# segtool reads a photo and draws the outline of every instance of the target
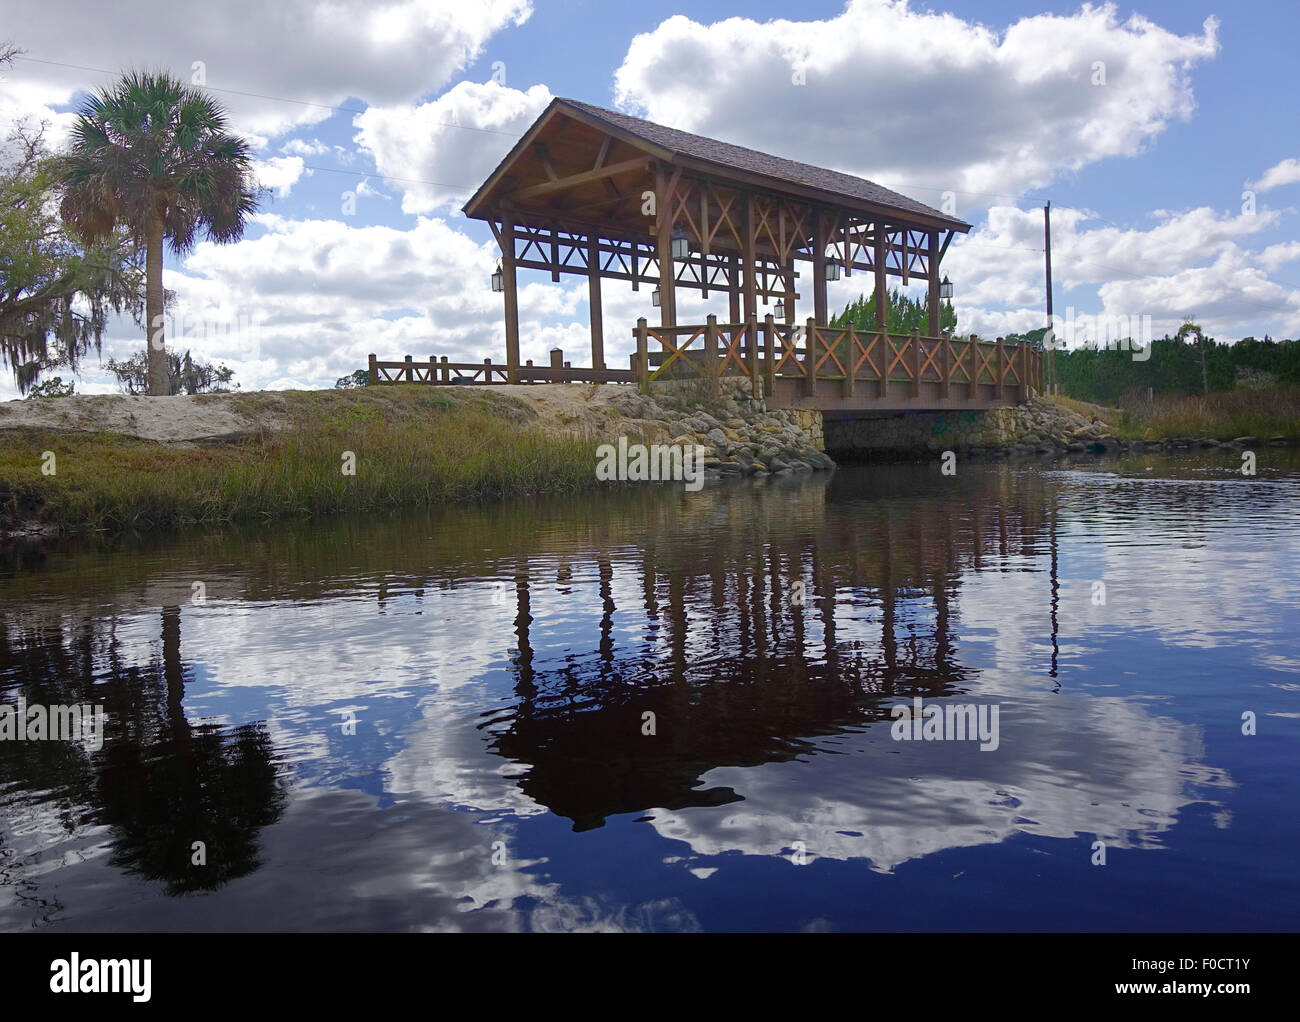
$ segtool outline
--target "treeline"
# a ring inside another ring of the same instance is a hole
[[[917,329],[924,334],[929,334],[928,314],[924,300],[910,298],[896,289],[889,292],[887,323],[887,332],[905,334]],[[851,322],[858,330],[877,330],[874,292],[870,297],[860,295],[858,299],[848,304],[840,314],[833,316],[829,325],[838,328],[846,328]],[[957,319],[950,300],[941,303],[940,313],[941,331],[955,331]]]
[[[1154,339],[1148,358],[1146,352],[1082,347],[1071,350],[1058,349],[1054,354],[1056,379],[1063,394],[1082,400],[1103,403],[1114,403],[1127,393],[1152,391],[1158,394],[1194,394],[1283,384],[1300,385],[1300,341],[1247,338],[1231,344],[1217,343],[1211,338],[1199,338],[1195,334]],[[1045,331],[1041,329],[1006,339],[1010,341],[1022,339],[1040,346]]]

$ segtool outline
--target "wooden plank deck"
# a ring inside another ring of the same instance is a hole
[[[534,366],[531,361],[515,370],[518,383],[635,383],[646,392],[655,381],[701,379],[717,387],[723,378],[742,379],[773,408],[814,408],[829,412],[981,409],[1020,403],[1042,390],[1043,355],[1032,347],[944,335],[935,337],[819,326],[810,319],[804,325],[778,324],[770,315],[760,322],[719,324],[713,315],[704,324],[669,327],[651,326],[642,318],[633,332],[637,347],[628,370],[575,368],[562,361],[562,352],[553,351],[550,366]],[[507,383],[508,367],[485,359],[483,363],[451,363],[445,357],[384,363],[370,355],[369,379],[372,386],[406,382],[439,385]]]

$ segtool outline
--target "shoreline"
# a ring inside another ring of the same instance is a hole
[[[696,446],[703,454],[703,482],[790,477],[835,469],[837,457],[847,464],[927,461],[950,449],[963,459],[1056,461],[1061,458],[1300,446],[1300,436],[1178,436],[1155,439],[1126,435],[1099,417],[1119,410],[1043,398],[985,412],[914,413],[838,422],[808,410],[769,410],[734,383],[713,394],[690,384],[666,384],[648,397],[629,387],[570,384],[465,388],[396,385],[344,391],[300,391],[159,398],[101,395],[0,403],[0,545],[89,533],[149,532],[225,522],[263,521],[410,506],[453,505],[559,493],[588,493],[628,483],[598,478],[599,447],[625,437],[632,443]],[[864,443],[844,443],[856,431]]]

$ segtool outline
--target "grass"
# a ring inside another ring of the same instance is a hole
[[[1099,414],[1119,435],[1150,440],[1184,437],[1211,437],[1222,441],[1244,436],[1253,436],[1265,439],[1275,436],[1300,437],[1300,386],[1275,386],[1266,388],[1213,392],[1208,395],[1156,395],[1152,401],[1141,393],[1128,395],[1120,401],[1118,420],[1107,414],[1108,410],[1066,398],[1051,398],[1058,403],[1086,415],[1089,409],[1097,408]]]
[[[77,434],[7,430],[0,454],[0,519],[34,517],[68,531],[172,528],[192,524],[503,498],[595,488],[593,442],[553,435],[528,426],[525,406],[502,396],[439,394],[418,387],[389,387],[367,392],[319,392],[241,395],[233,399],[237,408],[255,421],[275,421],[283,428],[262,430],[251,438],[205,448],[178,448],[109,433]],[[44,451],[55,452],[56,474],[41,473]],[[355,455],[355,475],[344,475],[345,451]]]

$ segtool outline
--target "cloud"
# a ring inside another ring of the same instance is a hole
[[[143,0],[132,4],[129,17],[114,5],[90,6],[70,0],[7,0],[5,12],[14,40],[33,60],[20,60],[5,74],[28,91],[24,101],[28,108],[68,103],[77,91],[100,85],[124,68],[167,68],[187,82],[199,74],[227,109],[238,131],[273,137],[297,125],[321,121],[352,96],[381,105],[408,102],[444,84],[478,57],[488,40],[498,32],[531,16],[531,0],[481,0],[472,4],[441,0],[335,0],[327,5],[308,0],[239,4],[236,10],[200,0]],[[98,74],[81,68],[100,68],[109,74]]]
[[[497,256],[494,243],[481,245],[439,219],[420,218],[409,231],[383,226],[354,226],[341,220],[297,220],[261,213],[253,219],[261,234],[226,246],[201,241],[180,270],[165,271],[165,286],[177,292],[176,313],[187,335],[169,334],[168,345],[187,347],[206,358],[231,364],[245,390],[270,383],[330,386],[339,377],[365,365],[370,351],[387,360],[447,355],[451,361],[480,362],[485,354],[499,361],[503,347],[501,296],[492,293],[487,284]],[[577,348],[579,327],[585,343],[586,317],[574,320],[585,285],[568,287],[528,281],[520,287],[522,357],[544,362],[550,345]]]
[[[1300,160],[1292,158],[1283,160],[1267,170],[1258,180],[1248,183],[1247,187],[1256,191],[1264,192],[1279,187],[1300,182]]]
[[[1300,242],[1271,246],[1256,254],[1245,247],[1251,238],[1277,225],[1283,215],[1275,210],[1231,216],[1203,206],[1178,213],[1155,211],[1155,225],[1147,229],[1100,225],[1089,211],[1055,206],[1052,211],[1053,273],[1057,314],[1064,314],[1071,304],[1116,316],[1151,316],[1156,336],[1175,329],[1189,315],[1195,314],[1207,329],[1221,337],[1235,339],[1248,332],[1248,324],[1272,324],[1284,331],[1296,332],[1300,293],[1269,280],[1266,271],[1300,256]],[[955,301],[960,330],[994,335],[1036,328],[1044,324],[1043,214],[1040,210],[995,205],[985,221],[967,237],[955,240],[943,264],[956,286]],[[1096,300],[1065,297],[1072,289],[1095,287]]]
[[[254,160],[254,174],[259,184],[263,187],[274,189],[277,197],[283,198],[289,195],[292,187],[304,173],[304,161],[300,156],[274,157],[265,160]],[[310,177],[311,171],[307,169],[306,174]]]
[[[354,118],[356,144],[372,156],[380,173],[392,178],[391,184],[403,190],[402,211],[414,214],[429,213],[467,198],[486,178],[553,97],[544,85],[536,85],[523,92],[491,82],[482,84],[462,81],[432,102],[411,106],[372,107]]]
[[[1201,35],[1179,36],[1136,14],[1121,23],[1114,5],[1087,6],[1071,14],[1024,17],[1001,33],[951,15],[911,10],[906,0],[852,0],[840,15],[826,20],[757,22],[740,17],[703,25],[679,15],[634,38],[615,77],[615,102],[661,123],[865,176],[936,205],[943,191],[1019,194],[1103,159],[1137,154],[1172,121],[1189,119],[1195,108],[1189,70],[1218,53],[1217,20],[1207,18]],[[1094,84],[1101,62],[1105,84]]]

